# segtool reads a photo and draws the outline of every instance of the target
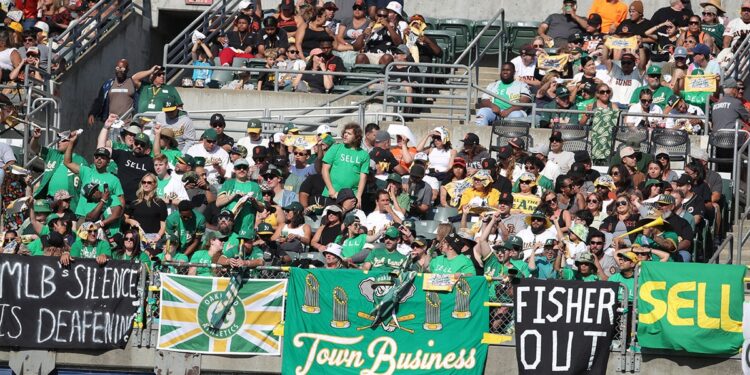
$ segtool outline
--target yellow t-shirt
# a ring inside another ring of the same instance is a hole
[[[481,193],[473,188],[469,188],[463,192],[463,195],[460,200],[459,209],[463,208],[466,205],[474,198],[481,198],[487,201],[487,205],[492,207],[496,207],[499,205],[500,193],[497,189],[492,188],[489,192],[485,193]]]

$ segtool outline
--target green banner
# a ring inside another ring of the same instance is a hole
[[[743,280],[746,268],[739,265],[724,265],[680,263],[643,262],[638,281],[638,324],[637,335],[639,344],[645,348],[678,350],[694,353],[737,355],[743,343],[742,324],[744,293]]]
[[[484,305],[488,298],[486,278],[481,277],[459,278],[450,292],[423,291],[423,276],[407,273],[398,278],[375,272],[365,273],[358,270],[322,270],[293,268],[289,279],[285,325],[282,373],[299,375],[310,374],[482,374],[488,348],[480,342],[489,325],[489,310]],[[431,280],[430,286],[440,285],[440,280]],[[445,274],[446,282],[455,281]]]

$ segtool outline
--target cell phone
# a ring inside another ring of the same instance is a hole
[[[104,185],[104,189],[105,191],[108,190],[108,184],[105,183]]]

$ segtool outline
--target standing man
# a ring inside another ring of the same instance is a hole
[[[206,161],[205,169],[208,175],[208,180],[211,184],[215,184],[219,183],[220,179],[226,175],[226,172],[229,168],[229,154],[222,148],[217,145],[217,132],[213,129],[207,129],[200,138],[202,142],[192,146],[186,153],[194,158],[199,157],[204,157]]]
[[[594,0],[589,12],[589,17],[593,14],[598,14],[602,20],[600,29],[602,33],[607,34],[615,31],[618,25],[626,19],[628,14],[628,6],[619,0]]]
[[[134,107],[135,94],[141,86],[141,81],[149,75],[151,70],[139,72],[128,78],[129,64],[126,59],[120,59],[115,66],[115,77],[108,80],[102,85],[96,98],[92,104],[88,116],[88,125],[92,126],[96,120],[105,121],[111,112],[121,117]],[[125,121],[129,120],[130,116],[122,120]]]
[[[73,173],[79,176],[83,187],[89,185],[90,189],[86,195],[86,188],[81,191],[81,196],[86,198],[96,196],[96,192],[102,193],[104,197],[97,200],[83,199],[79,200],[75,213],[77,217],[85,217],[102,203],[101,211],[105,214],[105,218],[98,223],[101,228],[110,228],[110,232],[119,230],[119,223],[125,203],[123,189],[118,178],[106,170],[110,160],[110,151],[105,148],[98,148],[94,153],[94,168],[74,162],[72,157],[78,133],[74,132],[70,136],[70,141],[64,155],[64,165]]]
[[[342,134],[343,143],[339,143],[335,144],[328,150],[323,158],[322,172],[322,176],[326,186],[322,194],[334,200],[341,189],[348,188],[353,190],[358,200],[357,206],[361,208],[362,197],[369,170],[370,158],[367,152],[361,148],[362,140],[363,136],[361,127],[355,123],[349,123],[344,126]]]
[[[641,92],[647,88],[652,91],[652,96],[653,104],[659,106],[662,110],[668,105],[668,99],[675,93],[669,87],[662,85],[661,81],[662,73],[662,69],[656,65],[652,65],[647,69],[646,74],[647,76],[646,81],[647,85],[641,86],[634,90],[629,102],[631,104],[635,104],[639,102]]]
[[[150,84],[142,85],[140,89],[137,111],[138,113],[149,112],[162,111],[165,106],[165,101],[171,99],[173,104],[177,106],[182,106],[182,101],[175,87],[165,83],[165,71],[163,67],[156,65],[149,70],[137,73],[138,77],[144,76],[150,76]]]
[[[688,26],[688,22],[693,13],[691,9],[685,7],[682,0],[670,0],[670,6],[658,9],[652,16],[652,25],[657,25],[667,21],[671,21],[676,26],[680,28],[685,28]]]
[[[577,6],[577,0],[563,0],[562,13],[557,13],[549,15],[540,25],[537,31],[539,36],[543,38],[548,46],[553,42],[555,47],[563,47],[567,46],[569,37],[577,33],[583,33],[582,25],[586,26],[586,20],[576,14]]]
[[[636,68],[636,56],[631,52],[624,52],[621,56],[619,65],[609,58],[609,49],[603,45],[600,60],[602,64],[607,68],[610,79],[606,83],[611,87],[612,91],[611,101],[618,105],[622,109],[627,108],[634,91],[642,86],[641,75],[640,70]],[[647,59],[643,55],[641,59],[641,65],[637,68],[644,69]]]
[[[748,111],[743,105],[739,95],[738,84],[736,80],[732,78],[726,78],[723,84],[723,88],[724,94],[720,100],[712,106],[712,116],[713,131],[724,129],[734,130],[736,120],[741,120],[740,129],[743,126],[742,122],[747,122],[750,118]],[[725,155],[717,155],[717,157],[725,157]]]
[[[70,204],[70,209],[75,213],[79,197],[80,179],[64,165],[63,161],[65,152],[70,142],[69,137],[71,132],[62,132],[57,134],[58,140],[55,148],[40,147],[39,140],[42,132],[41,128],[35,128],[32,134],[30,148],[34,154],[39,154],[40,152],[45,164],[45,169],[40,182],[34,194],[34,199],[43,199],[54,194],[56,191],[63,190],[69,192],[72,197]],[[87,165],[86,160],[81,156],[74,153],[71,160],[80,165]]]

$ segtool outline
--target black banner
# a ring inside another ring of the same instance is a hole
[[[92,259],[77,259],[67,267],[62,266],[57,257],[6,255],[0,255],[0,346],[45,349],[104,349],[125,347],[132,328],[134,316],[139,305],[138,296],[139,265],[131,262],[110,260],[105,266],[100,266]]]
[[[515,308],[516,315],[515,332],[517,359],[519,374],[602,374],[606,373],[610,347],[618,316],[618,284],[609,282],[591,282],[529,279],[521,279],[515,290]]]

